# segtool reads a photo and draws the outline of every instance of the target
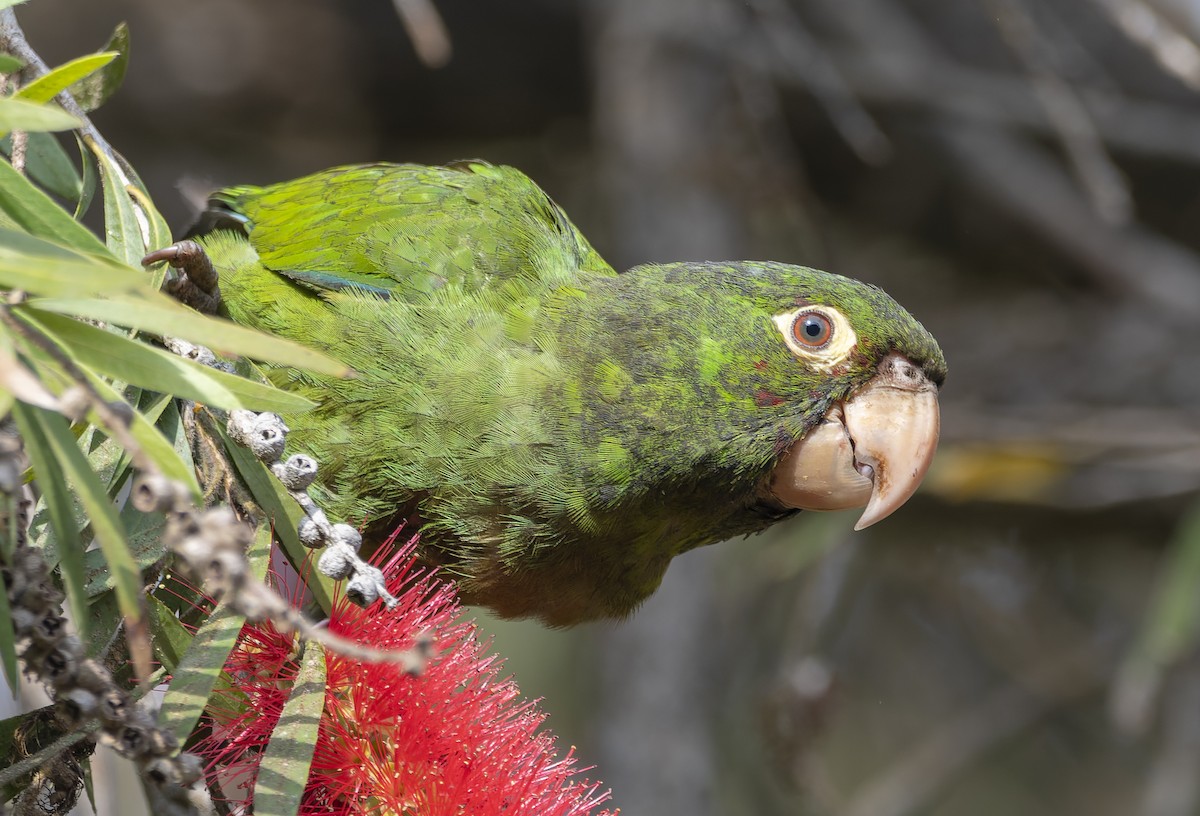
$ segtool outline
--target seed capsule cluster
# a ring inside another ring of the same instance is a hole
[[[288,428],[281,418],[275,414],[236,410],[229,413],[226,430],[234,440],[249,448],[254,455],[266,464],[304,511],[306,516],[299,524],[298,535],[304,545],[314,549],[324,548],[317,562],[318,571],[335,580],[347,580],[346,597],[365,608],[381,598],[390,609],[398,602],[389,592],[382,572],[362,559],[359,554],[363,536],[355,529],[346,523],[331,523],[309,494],[308,489],[316,477],[319,465],[313,458],[299,453],[283,459]]]
[[[55,717],[66,730],[75,730],[96,719],[100,724],[98,740],[135,762],[149,779],[163,787],[181,788],[197,781],[202,773],[201,759],[190,753],[178,753],[178,742],[170,732],[157,726],[152,715],[133,703],[128,693],[116,684],[109,669],[97,660],[87,657],[82,641],[71,631],[63,612],[64,593],[52,582],[50,569],[39,550],[29,546],[25,538],[26,519],[21,517],[13,528],[20,531],[7,563],[0,566],[3,583],[10,608],[17,651],[28,675],[43,683],[51,692]],[[56,789],[64,783],[51,774],[35,774],[35,789],[23,794],[38,802],[60,800],[65,792]],[[5,471],[20,451],[7,443],[17,437],[7,436],[0,452],[0,471]],[[24,517],[29,501],[15,499],[10,484],[0,484]]]

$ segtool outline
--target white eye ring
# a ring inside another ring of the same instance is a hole
[[[844,315],[833,307],[808,305],[780,314],[774,315],[772,319],[788,348],[798,359],[817,370],[828,371],[845,360],[857,343],[857,335]],[[814,324],[818,332],[815,336],[811,332]]]

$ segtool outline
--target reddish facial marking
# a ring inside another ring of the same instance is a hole
[[[772,407],[783,403],[786,399],[763,389],[759,389],[755,395],[755,402],[758,407]]]

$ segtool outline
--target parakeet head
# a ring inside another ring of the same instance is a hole
[[[946,376],[946,364],[937,342],[923,326],[887,294],[875,286],[814,269],[771,263],[745,263],[732,267],[742,289],[753,298],[758,311],[770,313],[769,326],[756,326],[777,346],[771,362],[755,362],[760,368],[780,367],[773,377],[794,399],[807,389],[806,432],[787,449],[771,472],[767,490],[780,505],[791,509],[826,510],[866,507],[855,528],[860,530],[888,516],[915,492],[930,465],[939,437],[938,391]]]

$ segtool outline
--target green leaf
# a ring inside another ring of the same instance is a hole
[[[76,131],[75,136],[81,163],[81,191],[73,215],[74,219],[79,220],[89,208],[98,183],[98,175],[95,165],[79,134]],[[153,287],[157,289],[161,284],[160,281]]]
[[[15,354],[12,338],[7,327],[0,325],[0,390],[10,398],[6,401],[11,403],[12,399],[19,399],[23,402],[52,410],[58,410],[58,400],[46,387],[43,381],[20,361]]]
[[[92,298],[61,298],[32,300],[29,304],[41,310],[97,320],[161,335],[175,337],[206,346],[222,355],[241,355],[334,376],[344,376],[350,372],[347,366],[327,356],[287,340],[220,319],[198,313],[165,296],[154,293],[144,293],[137,295],[119,295],[103,300]]]
[[[84,138],[96,158],[100,172],[104,209],[106,244],[112,254],[132,267],[137,267],[149,248],[149,225],[147,220],[144,230],[133,200],[128,192],[129,180],[123,169],[92,140]]]
[[[67,246],[92,255],[109,256],[107,249],[94,235],[21,174],[16,172],[8,162],[0,162],[0,209],[30,234],[62,246]],[[0,248],[10,245],[5,236],[0,236]]]
[[[27,1],[25,0],[0,0],[0,10],[15,6]]]
[[[0,53],[0,74],[9,74],[14,73],[20,70],[24,67],[24,62],[17,58],[7,53]]]
[[[115,60],[119,55],[115,52],[103,52],[77,58],[54,68],[18,90],[13,98],[39,103],[49,102],[70,86],[82,80]]]
[[[166,516],[156,513],[148,514],[137,511],[130,503],[121,509],[120,517],[128,535],[128,547],[140,574],[144,574],[146,570],[160,563],[167,552],[162,536],[167,524]],[[90,550],[85,555],[86,592],[95,607],[96,598],[115,588],[114,578],[107,566],[104,554],[98,550]]]
[[[148,235],[146,246],[147,250],[158,249],[169,245],[172,240],[172,233],[165,220],[153,205],[148,189],[132,165],[121,155],[113,151],[112,156],[124,174],[127,181],[127,191],[141,209],[143,215],[147,220],[146,228]],[[161,288],[162,278],[157,276],[152,287],[157,290]],[[138,264],[140,269],[140,257]]]
[[[194,458],[189,437],[183,421],[180,403],[172,398],[163,409],[161,414],[153,420],[152,405],[145,408],[143,412],[147,419],[154,422],[156,428],[171,444],[177,457],[184,463],[194,463]],[[152,392],[147,392],[148,397],[155,396]]]
[[[178,664],[163,700],[158,716],[158,724],[175,735],[180,745],[184,744],[199,720],[246,619],[224,603],[219,605],[197,631]]]
[[[204,366],[165,351],[70,318],[21,306],[13,312],[53,336],[70,356],[85,367],[127,383],[226,409],[240,408],[287,413],[308,410],[314,404],[303,397]]]
[[[20,289],[31,295],[70,295],[78,297],[85,293],[89,295],[127,291],[149,291],[144,277],[128,267],[98,257],[82,255],[24,233],[0,228],[0,287]]]
[[[67,490],[66,476],[39,424],[31,414],[32,409],[19,404],[14,409],[14,416],[18,424],[35,472],[55,538],[54,554],[59,562],[73,618],[83,639],[88,639],[89,617],[87,613],[88,597],[85,584],[84,545],[79,535],[72,499]]]
[[[1182,518],[1168,547],[1159,571],[1158,584],[1153,594],[1141,631],[1118,671],[1113,691],[1116,716],[1121,725],[1137,729],[1149,715],[1149,707],[1156,695],[1165,670],[1194,649],[1200,634],[1200,596],[1195,592],[1200,579],[1200,503],[1195,503]]]
[[[90,112],[103,105],[121,85],[127,69],[129,57],[129,29],[126,23],[120,22],[101,52],[117,52],[117,58],[71,87],[67,90],[85,111]]]
[[[0,417],[7,416],[12,409],[15,399],[13,395],[8,390],[0,390]]]
[[[17,658],[15,643],[15,634],[7,592],[0,592],[0,663],[8,685],[15,700],[17,696],[19,687],[19,678]],[[10,517],[15,515],[15,507],[10,506],[7,511]],[[11,506],[13,497],[6,497]]]
[[[230,439],[222,423],[213,423],[211,427],[222,440],[227,455],[258,505],[267,516],[274,535],[279,541],[286,556],[298,572],[302,572],[304,563],[310,552],[299,540],[298,525],[304,513],[279,482],[249,450]],[[332,612],[335,582],[315,569],[307,578],[307,587],[314,603],[327,615]]]
[[[10,97],[0,97],[0,133],[6,133],[16,130],[31,132],[48,132],[69,130],[82,126],[80,120],[55,106],[35,103]]]
[[[176,615],[157,598],[150,594],[148,598],[148,610],[155,655],[167,671],[171,673],[175,671],[192,640],[192,636],[180,622]]]
[[[139,178],[129,169],[130,186],[126,189],[137,205],[148,220],[148,237],[146,244],[148,251],[167,246],[171,243],[172,234],[164,218],[154,205],[149,195]],[[153,275],[153,288],[157,291],[162,286],[162,277]],[[165,278],[165,269],[163,274]]]
[[[260,523],[255,532],[255,538],[247,550],[247,559],[251,575],[261,582],[266,582],[270,566],[270,561],[273,548],[273,536],[269,525]]]
[[[94,754],[86,757],[82,764],[84,789],[90,806],[93,813],[97,813],[92,764]]]
[[[1160,582],[1152,601],[1152,605],[1141,640],[1146,656],[1161,664],[1173,662],[1194,645],[1200,626],[1200,598],[1194,590],[1200,582],[1200,504],[1184,516],[1169,545],[1167,560],[1160,575]]]
[[[25,171],[31,179],[53,194],[70,201],[78,201],[82,191],[82,181],[73,161],[69,157],[55,136],[48,133],[29,133],[27,137],[25,156]],[[0,149],[11,158],[12,136],[8,135],[0,143]]]
[[[161,396],[151,416],[136,410],[132,412],[132,420],[129,430],[144,452],[167,477],[185,484],[195,499],[199,500],[203,495],[190,460],[184,461],[176,451],[173,444],[164,437],[155,426],[154,422],[171,401],[170,394]],[[123,401],[118,393],[93,372],[89,372],[92,384],[106,401]],[[91,414],[88,418],[97,423],[98,417]]]
[[[43,433],[56,460],[68,477],[87,513],[95,537],[106,560],[114,581],[118,604],[128,626],[133,627],[143,620],[140,573],[127,546],[125,535],[116,510],[77,444],[64,418],[60,415],[35,408],[28,408],[29,416]]]
[[[309,775],[325,699],[326,663],[324,650],[320,644],[310,642],[306,645],[300,667],[291,692],[264,753],[255,785],[254,802],[256,816],[293,816],[297,813]]]

